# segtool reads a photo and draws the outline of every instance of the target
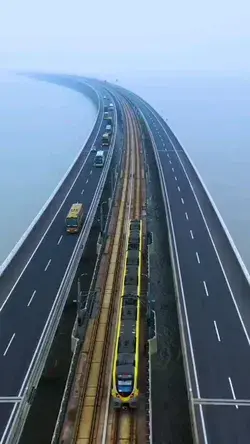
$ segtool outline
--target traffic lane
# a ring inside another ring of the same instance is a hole
[[[239,407],[237,410],[235,406],[218,406],[204,405],[203,408],[208,440],[209,444],[249,444],[250,428],[250,423],[249,419],[250,411],[250,407]],[[198,408],[197,405],[195,409],[197,413]]]
[[[58,213],[55,217],[48,231],[44,237],[41,242],[27,266],[27,267],[21,277],[19,276],[19,280],[17,284],[18,285],[20,281],[25,278],[25,274],[31,262],[35,260],[40,255],[40,251],[46,238],[56,238],[58,231],[58,226],[60,226],[62,222],[61,222],[66,216],[67,212],[74,201],[74,196],[81,197],[81,192],[85,189],[87,184],[86,181],[89,180],[89,173],[94,170],[93,164],[94,158],[94,154],[91,153],[78,178],[76,182]],[[16,287],[15,286],[14,290],[12,285],[12,289],[6,288],[1,287],[1,294],[4,301],[12,291],[10,298],[7,302],[8,305],[10,299],[11,299]],[[93,177],[97,176],[100,177],[101,172],[99,168],[99,172],[94,173]]]
[[[7,304],[0,316],[1,322],[1,338],[0,353],[6,366],[8,362],[8,356],[3,356],[10,339],[15,332],[16,336],[12,346],[12,348],[16,346],[22,348],[22,343],[18,345],[18,337],[25,338],[25,332],[23,326],[23,315],[27,308],[31,316],[39,316],[39,318],[44,318],[44,325],[52,305],[63,276],[67,267],[78,237],[73,235],[67,235],[60,225],[57,231],[56,241],[52,247],[51,239],[47,238],[42,250],[44,252],[39,257],[39,264],[32,260],[29,269],[30,273],[26,273],[26,278],[19,282],[15,296],[11,299],[12,303]],[[89,208],[92,201],[93,193],[87,192],[85,203],[86,213]],[[39,338],[41,333],[37,327],[37,333],[32,332],[32,338],[34,338],[34,343],[38,342],[36,336]],[[91,181],[91,189],[95,190],[96,186],[95,181]],[[21,323],[20,335],[17,334],[18,328],[20,321]],[[42,309],[43,305],[46,309],[43,315]],[[2,393],[1,380],[0,382],[0,394]],[[93,174],[95,175],[98,183],[98,174]],[[58,242],[63,234],[63,237],[60,243]],[[5,371],[7,376],[8,365]],[[4,384],[4,389],[7,389],[6,384]],[[34,308],[38,310],[34,314]]]
[[[85,188],[81,182],[78,187],[70,194],[68,205],[63,208],[60,215],[56,219],[50,230],[40,246],[36,254],[19,281],[13,292],[13,303],[15,304],[21,300],[26,302],[30,296],[28,289],[33,290],[32,283],[36,283],[39,279],[39,273],[43,271],[50,259],[54,259],[53,254],[59,265],[61,263],[58,260],[58,247],[60,247],[60,255],[64,254],[64,248],[70,247],[70,249],[65,251],[66,258],[68,258],[72,252],[78,238],[77,236],[67,235],[65,228],[65,218],[72,202],[79,200],[83,202],[85,209],[85,219],[89,208],[102,171],[101,169],[93,168],[92,173],[84,180]],[[11,313],[13,309],[11,296],[0,314],[0,320],[2,321],[7,310]],[[22,298],[17,296],[21,291]],[[85,193],[81,194],[84,188]],[[7,319],[9,316],[7,313],[6,315]]]
[[[31,262],[30,275],[28,275],[28,286],[25,280],[23,284],[18,286],[18,294],[26,297],[12,298],[15,303],[7,304],[4,308],[4,316],[1,316],[1,331],[0,364],[2,371],[6,376],[0,382],[0,394],[8,396],[17,394],[16,390],[20,388],[20,377],[22,379],[27,367],[25,357],[28,354],[30,361],[42,332],[43,325],[44,326],[67,267],[78,237],[73,235],[65,235],[64,229],[64,236],[59,245],[56,243],[52,248],[50,259],[44,257],[43,262],[44,268],[36,267],[35,261]],[[19,376],[15,372],[8,376],[8,371],[14,363],[9,361],[11,358],[10,348],[4,357],[4,352],[13,334],[15,334],[15,338],[11,344],[11,352],[16,348],[22,351],[21,356],[24,356],[23,360],[17,361],[16,366]],[[27,320],[28,324],[26,327],[26,313],[33,318],[39,318],[43,324],[36,323],[32,326],[31,320]],[[84,203],[87,211],[92,201],[93,194],[87,193],[87,199]],[[44,244],[44,253],[46,254],[51,247],[50,238]],[[29,347],[27,336],[31,336],[32,341]],[[10,384],[6,384],[6,378],[10,380]],[[94,181],[92,181],[92,187],[95,188]],[[25,349],[22,342],[25,342]],[[32,297],[32,302],[28,305]],[[33,298],[34,291],[36,292]],[[48,268],[45,267],[49,264]]]
[[[47,228],[61,204],[66,194],[65,187],[69,189],[71,186],[81,166],[84,162],[91,148],[90,138],[86,144],[80,157],[80,161],[76,162],[76,167],[73,167],[73,170],[65,180],[65,186],[62,186],[36,225],[22,246],[13,259],[1,278],[0,288],[1,300],[4,299],[4,294],[9,292],[22,270],[24,264],[32,253],[39,242],[41,237]],[[105,125],[102,119],[102,125],[100,129],[100,133],[97,137],[98,143],[101,143],[101,136],[105,129]]]
[[[2,438],[4,431],[6,427],[12,411],[14,407],[14,404],[12,403],[0,403],[0,442]]]
[[[210,238],[209,234],[191,188],[182,168],[180,168],[178,176],[178,181],[183,192],[184,200],[191,216],[192,222],[192,231],[201,263],[199,268],[203,268],[203,273],[209,295],[213,296],[210,300],[213,307],[213,315],[216,320],[217,330],[219,321],[220,329],[225,338],[225,347],[223,347],[220,359],[226,370],[231,372],[230,377],[240,385],[239,389],[240,397],[250,399],[250,385],[247,383],[250,370],[249,337],[245,334],[241,320],[236,310],[228,285],[226,281],[213,245]],[[175,152],[171,153],[172,165],[176,166],[175,170],[177,170],[177,165],[179,160]],[[244,367],[240,364],[244,362]],[[219,331],[216,331],[217,336]]]
[[[200,181],[188,159],[184,152],[181,155],[181,159],[190,178],[205,217],[210,230],[226,274],[239,308],[247,330],[250,332],[250,289],[248,281],[245,276],[232,248],[227,236],[224,231],[211,203],[208,199],[205,191],[201,185]]]
[[[194,207],[190,212],[190,222],[194,235],[194,240],[196,244],[196,250],[198,250],[201,264],[199,268],[203,269],[203,274],[208,295],[207,297],[212,309],[213,322],[217,322],[214,331],[217,336],[221,351],[219,359],[216,363],[215,372],[217,364],[224,368],[226,379],[230,376],[234,384],[237,397],[250,399],[250,386],[249,382],[250,364],[249,344],[243,329],[222,271],[205,226],[201,219],[200,212],[195,213],[195,207],[198,208],[195,204],[193,198]]]
[[[213,329],[213,320],[210,306],[206,296],[203,284],[203,271],[198,262],[194,245],[194,241],[190,234],[189,225],[185,215],[185,207],[181,200],[180,194],[178,190],[178,181],[175,181],[172,170],[167,160],[166,153],[160,152],[160,158],[165,159],[162,163],[165,180],[167,187],[175,233],[177,248],[186,304],[192,343],[194,353],[195,365],[197,372],[199,388],[205,397],[230,397],[230,391],[221,366],[215,372],[213,367],[211,367],[211,362],[220,360],[220,351]],[[194,387],[196,388],[196,383],[193,376]],[[191,361],[193,367],[192,358]]]
[[[214,371],[217,372],[217,365],[224,369],[225,373],[225,381],[230,376],[236,386],[240,385],[238,391],[242,398],[246,397],[250,399],[250,389],[249,384],[247,384],[250,368],[249,345],[246,338],[234,305],[226,282],[205,225],[191,189],[188,185],[185,175],[177,173],[178,177],[178,188],[185,191],[180,193],[184,198],[184,203],[189,215],[189,222],[192,232],[192,239],[196,249],[195,253],[199,255],[200,263],[198,269],[202,270],[203,280],[206,284],[203,291],[208,292],[207,296],[213,296],[208,300],[212,305],[212,323],[215,337],[219,338],[218,342],[221,342],[221,336],[224,336],[225,342],[221,349],[221,353],[216,362]],[[206,387],[206,392],[201,395],[205,397],[214,397],[217,396],[207,393],[208,387]],[[172,160],[171,165],[176,166],[174,160],[175,152],[170,157]],[[169,171],[166,176],[170,179],[172,173]],[[243,366],[240,364],[243,362],[247,363]],[[182,168],[178,173],[182,173]],[[184,288],[186,291],[186,282]],[[168,166],[168,159],[166,164]]]

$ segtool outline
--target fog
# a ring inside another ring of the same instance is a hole
[[[181,0],[177,1],[155,0],[150,2],[145,0],[107,1],[96,0],[84,2],[83,0],[68,1],[62,0],[45,0],[41,1],[21,0],[10,0],[2,3],[0,13],[0,69],[29,69],[72,72],[99,75],[110,75],[117,76],[124,74],[139,76],[146,73],[185,70],[234,71],[250,71],[249,47],[250,41],[250,32],[249,21],[250,5],[248,0],[233,2],[226,0],[203,2],[199,0]]]

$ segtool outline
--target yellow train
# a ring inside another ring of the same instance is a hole
[[[130,220],[129,233],[127,242],[125,271],[124,271],[122,292],[120,303],[118,325],[116,339],[112,379],[112,399],[114,408],[117,409],[126,406],[136,409],[139,395],[138,381],[139,373],[139,346],[140,338],[141,280],[142,254],[142,220]]]

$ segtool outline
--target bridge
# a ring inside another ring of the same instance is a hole
[[[125,124],[125,109],[130,109],[130,120],[137,120],[144,123],[151,139],[159,176],[164,204],[169,238],[187,387],[194,442],[206,444],[248,442],[249,431],[248,410],[250,405],[249,310],[249,275],[217,209],[194,165],[163,118],[147,103],[135,94],[118,86],[96,80],[70,76],[45,76],[44,79],[86,92],[96,101],[98,109],[96,122],[87,143],[58,189],[13,256],[7,262],[1,272],[0,291],[1,352],[0,357],[1,377],[0,384],[0,432],[1,444],[17,442],[31,403],[32,392],[38,383],[80,260],[99,205],[104,187],[114,169],[120,167],[122,138],[129,139],[133,127]],[[114,115],[115,129],[111,147],[107,152],[107,160],[103,170],[93,168],[94,154],[91,150],[93,144],[100,145],[105,126],[103,118],[104,106],[104,96],[115,104]],[[66,236],[63,222],[71,203],[78,200],[84,200],[86,216],[82,232],[78,238]]]

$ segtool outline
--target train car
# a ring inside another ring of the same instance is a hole
[[[139,366],[139,342],[140,336],[141,280],[142,252],[142,220],[130,220],[129,233],[126,248],[125,269],[123,279],[123,284],[119,312],[114,358],[112,380],[112,394],[113,408],[118,409],[124,407],[137,408],[139,392],[138,384]]]

